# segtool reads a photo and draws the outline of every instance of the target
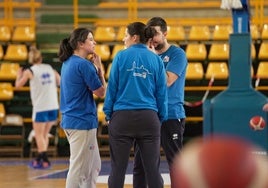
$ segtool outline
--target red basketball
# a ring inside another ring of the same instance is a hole
[[[268,173],[268,158],[264,155],[258,155],[252,152],[258,150],[254,146],[242,140],[234,138],[225,137],[214,137],[213,139],[209,139],[196,141],[193,141],[185,146],[181,153],[175,158],[171,174],[171,187],[180,188],[198,188],[202,187],[211,188],[251,188],[249,187],[267,188],[268,180],[267,181]]]
[[[255,116],[250,119],[250,124],[249,122],[250,127],[254,130],[263,130],[265,128],[266,124],[266,123],[263,117],[259,116]]]

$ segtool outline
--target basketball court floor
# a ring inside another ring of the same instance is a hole
[[[65,180],[68,170],[68,158],[59,158],[55,159],[51,158],[51,168],[46,170],[38,170],[29,168],[28,165],[31,159],[11,158],[0,158],[0,188],[49,188],[53,187],[58,188],[65,188]],[[110,169],[110,163],[109,159],[102,159],[102,167],[98,181],[97,188],[107,188],[107,182]],[[168,173],[168,166],[165,160],[161,160],[160,170],[165,184],[165,188],[170,188],[170,181]],[[130,160],[127,171],[125,182],[125,188],[132,188],[132,172],[133,164],[132,160]]]

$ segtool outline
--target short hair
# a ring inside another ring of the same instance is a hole
[[[160,26],[160,28],[162,32],[166,32],[167,30],[167,24],[165,20],[161,17],[153,17],[147,22],[147,26],[152,27],[156,26]]]

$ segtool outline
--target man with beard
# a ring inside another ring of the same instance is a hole
[[[166,70],[168,93],[168,119],[162,123],[161,130],[161,145],[165,153],[168,164],[169,165],[170,173],[172,173],[172,163],[175,155],[181,151],[183,144],[183,135],[185,128],[185,118],[186,118],[184,106],[184,94],[185,78],[187,66],[188,62],[184,50],[174,45],[168,43],[166,38],[167,34],[167,23],[163,18],[159,17],[153,17],[147,22],[147,26],[155,28],[157,32],[153,38],[148,45],[149,49],[153,51],[159,55],[163,61]],[[135,149],[135,154],[133,176],[133,188],[146,188],[147,186],[146,179],[144,173],[143,163],[138,146],[136,144]],[[172,184],[172,178],[171,181],[171,187],[175,187]]]

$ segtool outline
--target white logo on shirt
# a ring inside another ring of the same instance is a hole
[[[139,67],[137,67],[135,61],[134,61],[132,65],[132,68],[131,69],[127,69],[127,71],[131,71],[133,72],[133,76],[137,77],[141,77],[145,79],[146,78],[148,74],[153,74],[149,72],[148,69],[147,69],[142,65]]]
[[[170,57],[166,56],[163,58],[163,62],[169,62],[169,58]]]

